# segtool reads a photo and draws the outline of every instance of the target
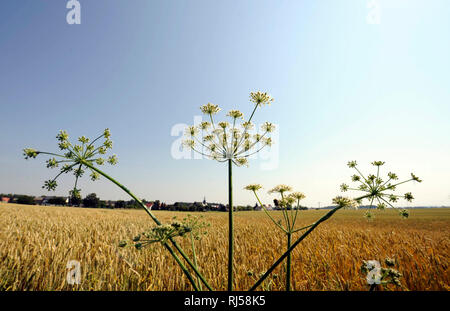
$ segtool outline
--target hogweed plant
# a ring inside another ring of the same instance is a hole
[[[287,240],[287,251],[291,246],[292,235],[297,232],[306,229],[307,227],[295,228],[298,212],[301,206],[300,205],[300,200],[304,199],[305,195],[300,192],[287,193],[292,191],[291,187],[287,185],[279,185],[270,190],[268,194],[277,193],[281,199],[276,201],[282,212],[283,219],[280,221],[276,221],[270,214],[265,206],[261,202],[257,193],[262,187],[260,184],[250,184],[243,189],[252,191],[263,210],[270,219],[286,236]],[[286,290],[290,292],[291,266],[291,253],[287,254],[286,271]]]
[[[413,173],[410,174],[411,178],[397,183],[398,177],[394,172],[389,172],[384,179],[380,176],[380,168],[386,163],[382,161],[375,161],[371,163],[376,169],[376,174],[363,175],[357,166],[357,161],[351,161],[347,164],[349,168],[354,169],[356,173],[351,176],[352,182],[356,183],[355,187],[351,187],[347,184],[343,183],[340,187],[342,192],[353,191],[358,191],[369,195],[365,198],[369,203],[369,208],[373,207],[375,201],[377,210],[384,210],[387,208],[395,208],[393,203],[397,203],[401,198],[411,203],[414,198],[411,192],[407,192],[403,195],[398,195],[394,193],[399,185],[412,181],[421,182],[421,180]],[[408,210],[402,208],[398,213],[404,218],[408,218],[409,214]],[[370,210],[365,213],[365,217],[370,221],[374,216]],[[360,199],[358,203],[363,203]]]
[[[209,121],[204,121],[198,126],[189,126],[186,130],[187,139],[183,143],[184,146],[209,159],[228,164],[228,207],[229,211],[228,224],[229,235],[228,252],[228,290],[233,290],[233,253],[234,249],[233,226],[233,200],[232,177],[232,165],[241,166],[248,165],[248,158],[258,153],[264,148],[272,145],[272,140],[269,134],[274,131],[275,127],[272,123],[266,122],[261,126],[262,134],[257,133],[253,135],[249,132],[255,127],[251,121],[258,107],[270,104],[274,100],[271,96],[264,92],[250,92],[250,100],[254,105],[253,110],[248,120],[245,120],[242,112],[238,110],[230,110],[226,116],[230,118],[230,122],[223,121],[215,123],[214,116],[221,110],[218,105],[209,103],[200,107],[203,114],[207,115]]]
[[[194,264],[176,242],[173,237],[180,235],[187,227],[177,227],[175,231],[169,231],[167,225],[163,225],[153,214],[142,201],[127,188],[116,180],[108,175],[103,171],[99,167],[106,163],[113,165],[117,163],[117,155],[112,155],[106,158],[106,154],[112,147],[111,135],[109,129],[105,129],[103,133],[92,141],[84,136],[78,138],[78,144],[74,144],[69,141],[69,136],[66,131],[62,131],[56,136],[60,153],[56,153],[37,150],[32,148],[27,148],[23,150],[25,159],[35,158],[39,155],[51,156],[46,162],[48,168],[58,168],[62,166],[59,173],[52,179],[45,181],[43,188],[45,188],[50,191],[54,191],[57,186],[57,178],[63,174],[71,172],[75,175],[75,185],[70,194],[72,198],[80,198],[81,190],[77,188],[78,179],[83,176],[87,169],[91,172],[90,176],[92,180],[98,180],[101,175],[119,187],[131,197],[143,208],[156,224],[157,228],[153,233],[148,235],[154,237],[159,236],[159,241],[169,252],[178,264],[196,291],[198,286],[190,272],[174,250],[174,247],[192,269],[204,285],[210,290],[212,289]],[[100,139],[104,139],[103,143],[97,146],[95,145]],[[169,225],[172,229],[176,227]],[[121,242],[119,246],[124,246]]]
[[[377,169],[376,175],[372,175],[364,176],[357,167],[356,161],[349,161],[348,166],[356,170],[358,174],[352,176],[352,180],[362,184],[357,188],[351,188],[345,184],[340,184],[341,191],[355,190],[363,192],[363,195],[353,199],[348,197],[338,196],[331,201],[335,207],[315,222],[307,226],[299,229],[307,229],[288,249],[266,272],[249,290],[252,291],[259,287],[273,271],[279,265],[286,259],[299,243],[305,239],[309,234],[317,228],[317,226],[331,217],[339,210],[345,208],[356,209],[365,198],[372,204],[376,199],[379,203],[384,202],[394,209],[394,206],[390,203],[396,203],[401,197],[408,201],[412,201],[413,197],[409,191],[402,196],[393,194],[392,191],[396,190],[397,186],[412,181],[422,182],[417,176],[411,173],[411,178],[400,182],[394,183],[390,182],[398,179],[397,175],[389,172],[387,180],[383,181],[380,176],[380,168],[385,162],[379,161],[371,162]],[[256,191],[260,189],[261,185],[250,185],[245,188],[254,192],[257,197]],[[408,211],[404,209],[400,211],[400,216],[407,218],[409,214]],[[288,188],[282,185],[272,189],[278,192],[284,189],[285,192]],[[274,223],[277,223],[271,218]]]

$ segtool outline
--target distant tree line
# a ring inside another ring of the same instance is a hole
[[[10,202],[14,201],[15,203],[22,204],[31,205],[35,204],[34,202],[34,198],[35,197],[26,195],[18,194],[0,194],[0,198],[2,197],[6,197],[10,199]]]
[[[17,194],[0,194],[0,197],[6,197],[10,198],[10,203],[24,204],[29,205],[35,205],[39,204],[48,205],[73,206],[77,207],[96,208],[127,209],[143,209],[135,200],[130,200],[106,201],[99,198],[96,193],[90,193],[83,198],[79,197],[66,197],[52,196],[47,197],[45,196],[39,197]],[[224,212],[228,211],[228,206],[222,204],[194,202],[195,203],[183,202],[179,202],[169,205],[159,200],[149,201],[144,199],[141,201],[152,210],[182,211],[189,212],[224,211]],[[261,207],[256,204],[253,206],[249,205],[245,206],[235,206],[233,211],[248,211],[261,210]]]

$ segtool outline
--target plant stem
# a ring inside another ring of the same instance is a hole
[[[232,291],[233,289],[233,241],[233,208],[232,185],[232,160],[228,158],[228,173],[229,207],[229,234],[228,257],[228,291]]]
[[[280,224],[275,221],[273,217],[272,217],[264,206],[261,202],[256,192],[257,191],[253,191],[253,192],[257,199],[263,210],[266,214],[272,221],[276,226],[277,226],[283,231],[287,234],[288,232],[287,230],[283,228]]]
[[[192,232],[190,232],[191,245],[193,253],[193,259],[195,267],[198,268],[197,262],[197,258],[196,256],[194,240]],[[198,277],[197,275],[197,280],[198,286],[200,290],[203,290],[200,282]]]
[[[244,138],[245,134],[247,133],[248,127],[246,127],[236,147],[235,149],[234,147],[234,152],[236,152],[241,143]],[[246,121],[250,123],[251,120],[258,106],[258,104],[256,104],[248,121]]]
[[[286,278],[286,291],[290,291],[290,287],[291,269],[291,252],[289,252],[287,257],[287,261]],[[287,250],[289,250],[291,246],[291,233],[290,231],[287,235]]]
[[[157,225],[161,225],[161,223],[151,212],[143,203],[139,198],[138,198],[128,189],[113,178],[89,163],[88,161],[82,161],[81,163],[86,166],[97,172],[118,186],[134,199],[147,213]],[[206,280],[205,280],[203,276],[196,267],[187,256],[184,252],[172,238],[168,239],[186,261],[207,288],[211,291],[213,290]],[[172,255],[173,252],[168,244],[165,244],[165,246],[169,251]],[[192,280],[192,277],[188,276],[188,280]],[[196,287],[193,282],[194,289]],[[182,270],[185,271],[189,273],[187,270]]]
[[[273,271],[295,248],[298,244],[310,234],[319,224],[328,219],[337,211],[343,207],[337,206],[322,217],[318,221],[311,225],[310,229],[309,229],[294,242],[284,254],[279,257],[279,258],[266,272],[248,291],[252,291],[256,289]],[[365,195],[355,199],[356,200],[360,200],[370,196],[371,195]]]
[[[284,203],[284,208],[283,205],[280,205],[281,210],[286,224],[286,228],[288,232],[290,230],[290,226],[287,214],[286,209],[287,208],[285,204]],[[284,200],[284,196],[282,192],[281,194],[281,198],[282,202]]]

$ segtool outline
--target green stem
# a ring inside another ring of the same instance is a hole
[[[256,195],[256,191],[253,191],[257,199],[263,210],[266,214],[272,221],[276,226],[277,226],[283,231],[287,234],[288,232],[287,230],[283,228],[280,224],[275,221],[273,217],[272,217],[264,206],[261,202],[257,194]]]
[[[292,252],[295,247],[313,231],[319,224],[328,219],[337,211],[343,207],[337,206],[322,217],[309,228],[311,229],[308,230],[295,241],[284,254],[279,257],[279,258],[266,272],[248,291],[253,291],[263,282],[284,259]],[[356,200],[360,200],[370,196],[371,195],[366,195],[355,199]]]
[[[135,196],[130,190],[108,175],[102,171],[92,165],[87,161],[82,161],[82,164],[88,167],[97,172],[118,186],[134,199],[147,213],[157,225],[161,225],[161,223],[151,212],[140,199]],[[186,261],[207,288],[211,291],[213,290],[211,287],[188,257],[175,241],[171,237],[169,240]],[[170,246],[166,244],[166,248],[170,249]],[[191,280],[192,278],[187,277]]]
[[[170,246],[166,243],[164,243],[164,245],[171,255],[172,255],[175,260],[179,265],[182,270],[188,278],[190,282],[194,288],[195,292],[199,290],[196,284],[196,283],[189,272],[185,266],[178,257]]]
[[[244,137],[247,132],[248,127],[246,127],[235,149],[234,150],[235,153],[238,149],[241,143],[244,138]],[[256,104],[254,108],[248,121],[246,121],[250,123],[253,116],[258,106],[258,104]]]
[[[296,229],[291,232],[294,233],[295,233],[301,230],[303,230],[310,227],[314,225],[315,224],[312,224],[310,225]]]
[[[195,267],[198,268],[197,261],[197,259],[195,249],[194,240],[192,232],[191,231],[190,235],[192,251],[193,251],[193,259]],[[200,290],[204,290],[202,288],[201,281],[200,283],[199,279],[197,275],[197,283]]]
[[[249,157],[257,153],[258,153],[267,146],[266,144],[264,145],[259,149],[249,154],[242,156],[242,157],[246,158],[244,157]],[[236,154],[239,155],[246,151],[247,150],[243,150],[238,153]],[[255,145],[252,145],[247,151],[251,150],[251,148]]]
[[[369,185],[369,182],[368,181],[364,176],[359,170],[359,168],[358,170],[355,166],[354,169],[358,172],[361,177],[363,177],[363,178],[366,182],[367,185]]]
[[[104,133],[102,134],[95,139],[89,144],[87,148],[88,148],[94,144],[98,139],[102,138],[105,134]]]
[[[65,158],[65,156],[63,155],[61,155],[53,153],[47,152],[37,151],[38,154],[44,154],[56,156]]]
[[[283,204],[285,205],[284,208],[282,206],[281,208],[286,224],[287,231],[289,231],[291,230],[290,225],[289,218],[287,212],[287,204]],[[281,192],[281,193],[281,199],[283,202],[284,198],[283,192]]]
[[[228,175],[229,205],[229,234],[228,257],[228,291],[233,291],[233,249],[234,245],[233,236],[233,208],[232,185],[232,160],[228,158]]]
[[[379,197],[388,204],[391,208],[395,208],[393,205],[382,197]]]
[[[297,210],[296,208],[295,215],[293,221],[292,230],[294,230],[295,225],[297,216],[300,206],[299,201],[300,203],[300,199],[298,199],[297,206]]]
[[[385,186],[391,179],[390,177],[389,179],[380,186],[381,187]]]
[[[237,119],[233,118],[233,127],[231,131],[231,136],[232,134],[230,145],[230,153],[232,150],[234,154],[234,151],[235,153],[233,145],[234,141],[234,132],[236,120]]]
[[[289,252],[287,257],[286,268],[286,291],[290,291],[290,287],[291,271],[291,252]],[[289,250],[291,246],[291,235],[290,231],[287,235],[287,250]]]
[[[391,186],[391,187],[386,188],[388,189],[392,189],[390,188],[395,187],[401,184],[406,183],[413,180],[412,177],[411,179],[403,181],[404,182],[400,182]]]
[[[57,179],[61,174],[65,173],[67,172],[62,171],[56,175],[53,179],[53,181]],[[77,163],[74,164],[68,167],[71,168],[69,169],[73,168],[73,166],[77,165],[75,164]]]
[[[252,143],[247,150],[242,150],[236,153],[236,157],[237,156],[241,154],[247,152],[245,151],[250,151],[257,143],[261,142],[263,137],[269,132],[265,131],[263,135],[261,135],[259,140]],[[256,151],[252,153],[245,156],[246,157],[250,156],[257,153],[265,147],[267,145],[265,145]]]
[[[224,148],[222,143],[221,142],[220,138],[218,134],[215,135],[215,136],[217,139],[217,145],[222,148],[222,152],[223,150],[226,154],[226,149]],[[215,129],[215,125],[213,119],[212,114],[209,114],[211,122],[213,128],[213,132]],[[213,136],[214,138],[214,135]]]
[[[290,213],[291,225],[291,229],[290,227],[289,231],[292,231],[294,227],[295,223],[294,222],[294,208],[291,204],[290,209]]]

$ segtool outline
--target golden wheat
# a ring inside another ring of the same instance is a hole
[[[117,246],[120,240],[132,237],[154,224],[143,210],[112,210],[57,207],[26,206],[11,204],[0,204],[0,290],[192,290],[191,286],[170,255],[159,244],[139,251],[132,248],[121,248]],[[380,212],[374,221],[369,222],[364,219],[362,211],[340,211],[332,218],[320,226],[293,251],[292,286],[293,290],[367,290],[364,277],[359,269],[363,260],[377,259],[381,262],[387,257],[395,258],[399,264],[398,269],[403,275],[402,282],[406,290],[449,290],[449,275],[448,266],[450,209],[417,210],[412,210],[409,219],[403,220],[393,211]],[[235,218],[235,290],[246,290],[255,282],[258,275],[266,270],[285,251],[285,238],[262,212],[237,212]],[[215,289],[226,290],[227,242],[227,213],[206,212],[202,214],[211,225],[208,235],[198,242],[196,248],[200,270]],[[280,265],[260,290],[284,290],[284,265]],[[66,281],[67,270],[66,265],[71,259],[81,262],[81,285],[68,285]],[[309,224],[323,215],[325,211],[301,211],[299,226]],[[155,211],[155,215],[162,221],[170,221],[173,216],[182,217],[186,213]],[[189,239],[178,238],[182,247],[191,256]]]

